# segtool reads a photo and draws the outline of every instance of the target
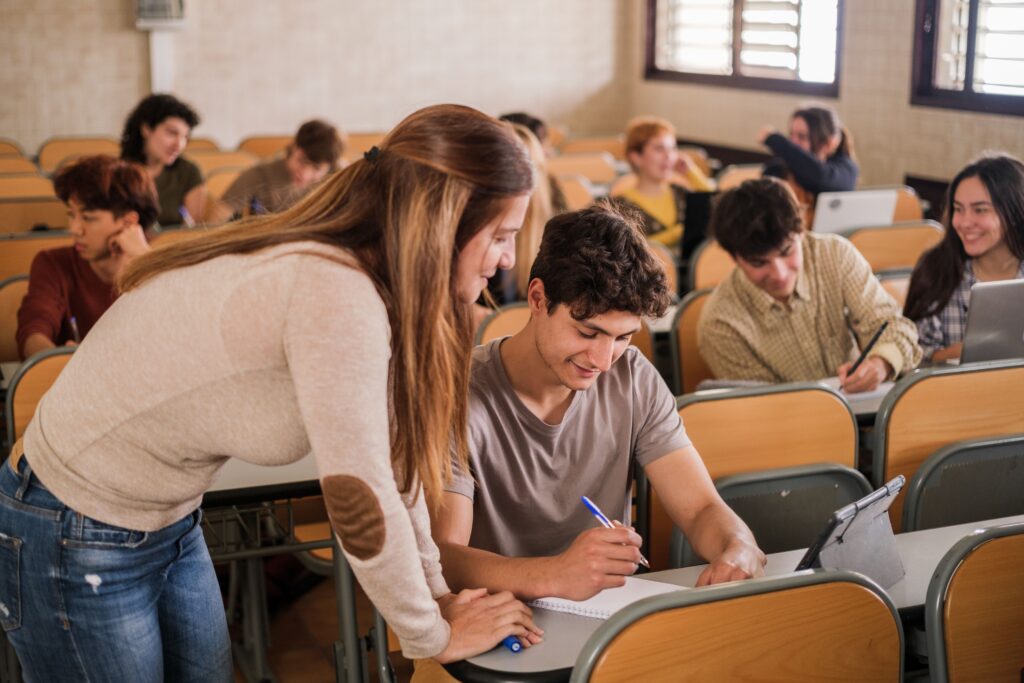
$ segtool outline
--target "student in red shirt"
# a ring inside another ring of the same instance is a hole
[[[140,165],[100,154],[84,158],[60,171],[54,178],[55,192],[67,206],[73,245],[41,252],[33,259],[30,271],[29,289],[18,312],[17,342],[23,359],[54,346],[78,343],[116,298],[115,280],[123,268],[132,258],[150,250],[141,226],[153,224],[159,210],[155,184]]]

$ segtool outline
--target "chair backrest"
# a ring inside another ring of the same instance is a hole
[[[209,229],[201,227],[193,228],[180,227],[176,228],[164,229],[154,234],[151,238],[151,243],[154,248],[180,242],[198,237],[207,233]]]
[[[37,174],[39,170],[34,163],[30,160],[20,156],[0,156],[0,174],[6,175],[13,174]]]
[[[530,317],[529,306],[524,302],[514,302],[503,306],[499,308],[485,318],[480,324],[477,330],[475,344],[482,345],[498,338],[515,334],[524,328]]]
[[[653,364],[655,364],[655,352],[653,335],[649,326],[646,321],[642,321],[640,330],[632,336],[630,344],[635,347]]]
[[[245,169],[241,167],[223,167],[213,171],[206,177],[206,184],[208,195],[210,198],[219,200],[231,185]]]
[[[906,498],[902,519],[902,527],[905,532],[987,520],[1016,515],[1024,515],[1024,433],[1012,436],[966,440],[944,447],[928,458],[915,473],[906,488]]]
[[[940,224],[934,221],[923,221],[881,226],[855,228],[844,233],[847,237],[870,264],[874,272],[900,268],[913,268],[923,253],[940,242],[943,238],[944,230]]]
[[[905,304],[908,291],[911,274],[911,269],[897,269],[875,273],[883,289],[898,302],[901,311]]]
[[[707,150],[703,147],[692,145],[682,145],[678,147],[679,156],[685,156],[690,163],[695,166],[706,177],[710,178],[714,169],[712,164],[720,165],[720,161],[710,159]]]
[[[674,382],[673,391],[677,394],[686,394],[694,392],[701,381],[714,378],[710,368],[699,352],[697,331],[700,315],[712,292],[709,288],[688,293],[677,307],[670,334],[673,361],[672,366]]]
[[[672,296],[673,300],[677,300],[679,291],[679,272],[676,258],[671,249],[665,245],[654,240],[648,240],[647,243],[653,254],[660,263],[665,274],[669,291]]]
[[[16,341],[17,319],[17,312],[28,289],[28,275],[17,275],[0,280],[0,362],[15,362],[20,360]]]
[[[32,260],[40,251],[72,245],[72,238],[67,232],[49,232],[27,233],[0,237],[0,280],[15,276],[29,273]]]
[[[34,414],[39,401],[52,385],[71,357],[74,350],[72,347],[59,347],[37,353],[23,363],[10,381],[5,399],[4,411],[7,439],[4,452],[9,452],[15,441],[22,436]]]
[[[910,480],[926,458],[940,448],[966,439],[1024,433],[1024,393],[1020,389],[1024,384],[1024,359],[968,364],[957,367],[938,367],[919,371],[900,380],[882,402],[876,417],[872,473],[873,482],[877,487],[900,473]],[[901,492],[888,511],[895,531],[900,530],[905,491]]]
[[[47,178],[37,174],[31,173],[19,175],[0,175],[0,199],[27,198],[40,198],[55,197],[53,183]]]
[[[722,192],[738,186],[747,180],[760,178],[764,168],[763,164],[736,164],[729,165],[722,169],[717,178],[718,190]]]
[[[561,154],[580,154],[604,152],[610,154],[616,159],[625,160],[625,138],[621,135],[593,137],[571,139],[563,143],[559,149]]]
[[[197,151],[219,151],[220,149],[219,145],[211,138],[191,137],[187,143],[185,151],[189,153]]]
[[[735,267],[735,261],[716,241],[708,239],[701,243],[694,251],[690,258],[689,271],[689,289],[694,290],[713,288],[729,276]]]
[[[681,681],[790,680],[826,680],[839,682],[900,681],[903,663],[903,631],[896,609],[883,590],[864,576],[846,571],[830,572],[806,572],[662,594],[633,604],[612,616],[593,633],[578,655],[570,681],[597,683]]]
[[[915,190],[905,185],[900,187],[897,196],[897,202],[894,211],[893,222],[910,221],[919,221],[923,219],[924,213],[921,201]]]
[[[23,157],[25,156],[19,144],[13,140],[5,138],[0,138],[0,155],[5,156],[12,156]]]
[[[563,176],[555,179],[555,181],[565,197],[567,204],[567,208],[571,211],[575,211],[583,209],[591,205],[594,201],[594,191],[592,186],[588,180],[581,176]]]
[[[238,145],[238,151],[245,152],[261,159],[270,158],[284,151],[287,147],[294,140],[294,136],[290,135],[258,135],[246,137]]]
[[[108,137],[84,137],[55,137],[48,140],[40,147],[38,155],[38,163],[41,170],[46,173],[53,173],[65,158],[78,156],[104,154],[116,157],[120,156],[120,145],[116,139]]]
[[[354,161],[362,158],[363,154],[369,150],[374,146],[379,146],[388,133],[386,132],[368,132],[364,133],[349,133],[346,137],[346,148],[345,157],[350,161]]]
[[[855,417],[848,403],[838,392],[816,383],[794,383],[719,392],[702,392],[678,398],[679,412],[688,435],[714,480],[731,475],[810,464],[833,463],[855,468],[858,435]],[[655,490],[651,490],[649,497],[649,559],[655,570],[668,567],[672,523]],[[638,475],[641,486],[646,486],[645,480]]]
[[[204,176],[210,175],[213,171],[223,168],[248,168],[259,161],[258,157],[245,151],[228,151],[200,150],[195,152],[189,153],[188,158],[199,166]]]
[[[12,199],[0,199],[0,233],[11,232],[24,232],[32,230],[37,226],[43,225],[51,229],[66,229],[69,225],[66,206],[57,198],[50,191],[49,196]]]
[[[597,152],[582,154],[568,154],[555,157],[548,160],[548,172],[555,177],[567,176],[583,176],[593,183],[602,185],[610,183],[616,178],[617,174],[614,157],[605,152]]]
[[[925,605],[925,624],[928,641],[929,665],[932,681],[957,683],[971,681],[1019,681],[1024,671],[1024,583],[1021,579],[1021,568],[1024,564],[1024,521],[977,531],[956,543],[939,563],[928,587]]]
[[[870,493],[872,489],[864,475],[850,467],[829,463],[824,463],[727,476],[716,481],[715,486],[724,501],[750,528],[761,549],[767,554],[808,547],[819,534],[832,513]],[[670,563],[674,568],[706,563],[695,551],[678,527],[674,527],[670,551]]]

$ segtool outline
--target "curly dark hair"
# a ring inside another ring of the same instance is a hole
[[[714,203],[709,225],[709,233],[725,251],[734,257],[738,256],[748,261],[780,248],[789,236],[802,231],[803,213],[790,187],[782,181],[770,176],[746,181],[740,185],[721,194]]]
[[[646,317],[662,317],[671,301],[664,269],[648,247],[639,216],[603,201],[589,208],[559,215],[547,222],[541,244],[529,277],[543,281],[549,314],[560,304],[566,304],[575,320],[585,320],[610,311],[623,311]]]
[[[198,114],[188,105],[169,94],[153,94],[143,99],[127,117],[121,137],[121,158],[145,164],[144,140],[141,129],[143,123],[153,129],[168,118],[175,117],[182,119],[192,130],[201,122]]]

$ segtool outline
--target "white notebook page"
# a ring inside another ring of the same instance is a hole
[[[531,606],[598,619],[607,619],[614,613],[631,604],[644,598],[685,589],[681,586],[631,577],[626,577],[626,582],[624,586],[606,589],[585,601],[575,601],[553,597],[542,598],[529,602]]]

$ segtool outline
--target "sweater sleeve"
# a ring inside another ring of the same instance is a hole
[[[360,584],[402,641],[403,654],[412,659],[436,656],[447,646],[451,632],[433,597],[443,589],[437,550],[429,538],[429,523],[421,501],[409,508],[397,488],[391,463],[388,388],[390,333],[386,309],[367,275],[326,258],[311,256],[298,263],[284,331],[284,346],[300,412],[319,471],[326,506],[334,530]]]
[[[36,333],[44,335],[56,344],[60,343],[59,337],[64,319],[69,309],[69,297],[67,276],[55,261],[51,251],[43,251],[36,255],[31,264],[28,290],[18,311],[17,343],[20,356],[24,359],[24,345],[29,336]]]
[[[791,172],[799,185],[810,192],[816,194],[829,191],[849,191],[855,189],[859,171],[854,161],[846,154],[836,154],[823,162],[776,132],[766,138],[765,143],[777,157],[781,158]]]

